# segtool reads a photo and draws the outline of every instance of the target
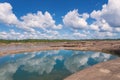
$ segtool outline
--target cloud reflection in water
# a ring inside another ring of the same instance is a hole
[[[44,73],[48,74],[52,73],[52,72],[55,68],[56,65],[61,65],[57,63],[57,59],[58,60],[64,63],[62,65],[61,69],[63,69],[62,67],[66,67],[64,69],[69,71],[71,73],[75,72],[84,68],[88,67],[97,63],[106,61],[112,59],[116,58],[116,56],[113,56],[109,54],[106,54],[98,52],[88,52],[80,51],[64,50],[50,50],[48,51],[44,51],[29,53],[18,54],[14,55],[10,55],[0,58],[0,60],[4,60],[4,62],[2,65],[0,62],[0,80],[14,80],[13,77],[17,72],[19,69],[20,68],[22,69],[20,70],[27,71],[29,73],[33,73],[35,72],[39,74],[39,75],[43,75]],[[64,70],[61,70],[63,71],[64,71]]]

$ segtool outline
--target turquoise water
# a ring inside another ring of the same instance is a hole
[[[99,52],[86,51],[82,51],[64,50],[49,50],[47,51],[31,52],[19,54],[7,55],[3,57],[0,57],[0,80],[62,80],[66,77],[74,73],[83,69],[101,62],[104,62],[113,59],[117,58],[118,57],[110,54],[107,54]]]

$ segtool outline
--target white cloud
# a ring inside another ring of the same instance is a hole
[[[100,10],[96,11],[94,10],[90,15],[90,17],[96,19],[96,20],[100,20],[101,12]]]
[[[83,19],[87,20],[89,18],[89,14],[87,13],[83,13],[82,15]]]
[[[7,39],[7,33],[5,32],[0,32],[0,39]]]
[[[97,20],[95,21],[90,25],[90,29],[93,30],[95,30],[94,34],[93,32],[94,38],[96,37],[97,38],[112,38],[118,35],[116,34],[119,34],[120,30],[119,28],[120,26],[119,18],[120,20],[120,16],[119,12],[120,14],[120,9],[119,9],[120,7],[119,2],[120,4],[120,0],[108,0],[108,4],[103,5],[102,9],[100,10],[96,10],[98,11],[94,10],[90,15],[92,19],[93,18]]]
[[[45,31],[47,34],[58,35],[60,33],[57,31],[49,30],[45,30]]]
[[[113,30],[113,28],[103,19],[101,19],[96,21],[88,27],[91,29],[97,31],[107,31],[112,32]]]
[[[16,18],[15,14],[13,14],[12,10],[12,6],[8,3],[0,3],[0,22],[2,22],[9,25],[15,25],[18,21],[17,16]]]
[[[119,6],[120,0],[108,0],[108,4],[103,5],[102,9],[100,10],[93,10],[93,12],[89,14],[85,13],[82,14],[78,13],[78,10],[69,11],[66,15],[64,15],[62,20],[64,25],[64,27],[60,24],[56,24],[56,21],[55,21],[50,13],[46,11],[45,13],[39,11],[35,13],[28,13],[25,15],[20,17],[20,19],[18,19],[12,10],[12,6],[8,3],[0,3],[0,23],[6,24],[9,26],[15,26],[20,29],[24,29],[20,33],[19,30],[14,31],[16,30],[2,31],[0,33],[0,39],[38,39],[82,39],[101,38],[108,38],[118,37],[119,39],[120,29],[120,20],[119,22],[120,16],[120,4]],[[94,23],[88,23],[88,19],[89,19],[92,18],[96,20],[94,21],[92,22]],[[87,31],[90,33],[85,32],[83,31]],[[77,32],[74,31],[78,30],[77,31]],[[66,26],[68,27],[65,27]]]
[[[11,30],[8,32],[0,32],[0,39],[22,39],[22,38],[25,39],[23,38],[24,36],[24,35],[18,32],[13,31],[15,30]],[[23,37],[22,37],[22,36],[23,36]]]
[[[71,27],[77,29],[81,28],[85,29],[86,28],[88,24],[87,25],[86,19],[90,16],[86,13],[82,14],[82,15],[78,13],[78,10],[74,10],[69,12],[63,17],[63,22],[65,25],[66,26]]]
[[[116,33],[117,32],[120,32],[120,28],[115,28]]]
[[[12,6],[8,3],[0,3],[0,22],[3,23],[7,24],[8,25],[13,25],[19,28],[24,29],[24,30],[33,32],[35,31],[34,28],[47,29],[45,28],[54,29],[61,29],[62,27],[62,25],[60,24],[56,25],[55,23],[55,19],[54,21],[50,13],[46,11],[44,15],[41,11],[36,12],[38,13],[32,13],[34,14],[30,13],[26,14],[28,15],[21,16],[21,20],[18,20],[16,16],[15,15],[12,10]]]
[[[74,34],[73,32],[73,36],[74,36],[79,39],[83,39],[87,38],[87,35],[85,34],[83,34],[79,32],[75,32]]]
[[[112,31],[112,27],[104,20],[102,20],[101,23],[100,27],[101,25],[100,29],[101,27],[101,30],[106,31]]]
[[[99,26],[95,24],[91,24],[90,27],[91,30],[99,31],[100,30]]]
[[[108,32],[100,32],[96,31],[94,34],[94,38],[101,39],[108,38],[112,38],[110,37],[116,36],[116,33]]]
[[[102,38],[108,38],[112,37],[110,38],[117,36],[115,35],[119,34],[120,30],[119,27],[120,29],[120,21],[119,23],[120,15],[120,4],[119,6],[120,0],[108,0],[108,4],[104,4],[101,10],[96,10],[98,11],[94,10],[90,15],[90,17],[96,20],[97,21],[95,21],[91,24],[90,25],[90,29],[95,31],[94,35],[99,38],[99,37]]]
[[[22,23],[23,25],[24,23],[24,26],[32,28],[38,27],[39,28],[45,29],[46,28],[59,29],[63,28],[62,27],[62,25],[61,24],[57,25],[55,25],[55,22],[49,12],[45,12],[45,14],[44,14],[40,11],[36,12],[38,13],[32,14],[30,13],[26,15],[21,17]]]
[[[60,35],[58,31],[50,30],[45,30],[44,33],[38,32],[40,31],[30,32],[22,32],[24,33],[17,32],[13,30],[8,31],[10,32],[0,32],[0,39],[19,39],[17,40],[22,39],[54,39],[59,38],[59,34]]]
[[[97,20],[102,19],[103,19],[109,24],[111,25],[109,26],[116,27],[120,27],[120,20],[119,22],[120,16],[120,4],[119,6],[120,0],[108,0],[108,4],[103,5],[103,6],[102,10],[95,11],[95,10],[91,13],[91,17],[97,19]]]

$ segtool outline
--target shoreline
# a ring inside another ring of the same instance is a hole
[[[46,50],[58,50],[62,49],[67,50],[74,50],[91,51],[101,52],[113,54],[120,56],[120,40],[116,40],[118,41],[79,41],[63,42],[39,42],[29,43],[31,42],[25,43],[9,43],[11,44],[4,43],[0,43],[0,56],[4,56],[10,54],[15,54],[25,52],[30,52]],[[117,59],[101,63],[91,67],[75,73],[71,75],[64,79],[65,80],[94,80],[92,79],[99,80],[107,80],[105,79],[114,80],[119,80],[120,78],[120,58]],[[114,74],[115,72],[115,76]],[[115,64],[112,64],[113,63]],[[80,75],[81,74],[83,75]],[[89,77],[86,77],[87,76]],[[110,78],[112,79],[109,79]]]
[[[29,43],[31,42],[25,43],[12,43],[6,44],[8,43],[0,43],[0,56],[3,56],[9,54],[13,54],[25,52],[31,52],[45,50],[57,50],[61,49],[70,50],[75,50],[90,51],[103,52],[113,54],[120,56],[120,40],[116,41],[79,41],[63,42],[37,42]]]
[[[75,73],[71,75],[64,79],[65,80],[120,80],[120,58],[117,58],[117,59],[104,62],[100,63],[85,69]]]

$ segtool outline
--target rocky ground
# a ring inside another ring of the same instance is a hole
[[[91,67],[83,70],[74,74],[70,76],[63,80],[120,80],[120,58],[118,59],[106,62],[101,63]]]
[[[37,42],[29,43],[31,42],[23,43],[18,43],[20,42],[14,43],[0,43],[0,56],[3,56],[8,54],[12,54],[24,52],[38,51],[43,50],[55,50],[59,49],[76,50],[87,50],[103,52],[114,54],[120,56],[120,40],[115,41],[113,40],[111,41],[76,41],[60,42]],[[66,80],[120,80],[120,57],[119,59],[102,63],[99,64],[84,70],[74,74],[71,76],[65,79]]]
[[[15,43],[9,43],[11,44],[4,43],[0,43],[0,56],[8,54],[12,54],[16,53],[34,51],[45,50],[60,49],[66,49],[70,50],[68,49],[75,50],[86,50],[99,51],[108,53],[112,53],[115,54],[120,55],[120,41],[72,41],[68,42],[40,42],[28,43],[30,42],[26,43],[17,43],[19,42]]]

